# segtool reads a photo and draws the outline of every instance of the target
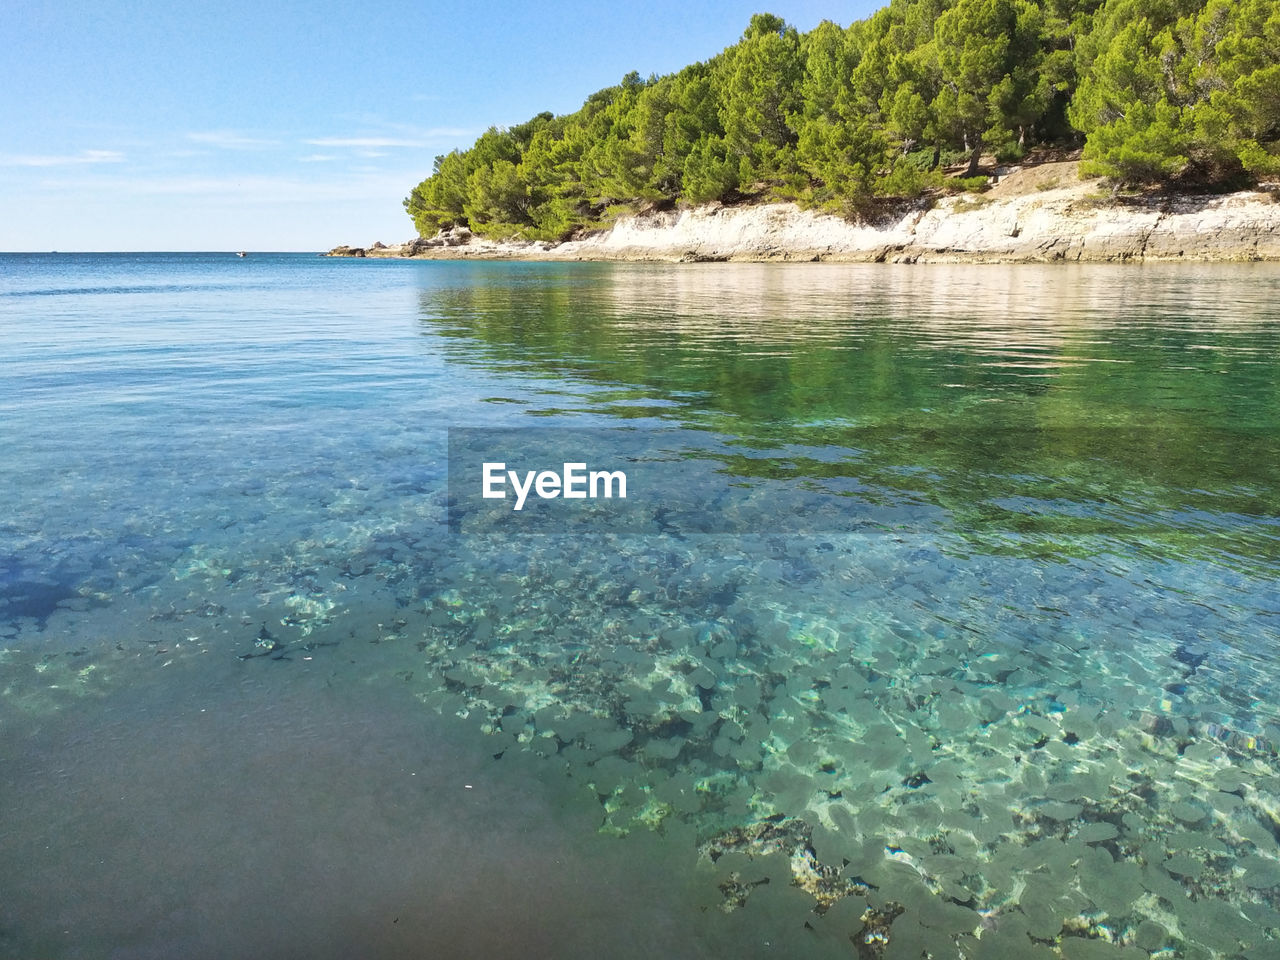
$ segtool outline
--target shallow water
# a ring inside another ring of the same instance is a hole
[[[304,255],[0,255],[0,809],[0,952],[13,956],[439,956],[1272,957],[1280,947],[1278,472],[1280,273],[1272,266],[1190,267],[466,264],[328,260]],[[655,500],[599,505],[583,527],[450,529],[449,430],[475,438],[523,436],[641,462],[657,478]]]

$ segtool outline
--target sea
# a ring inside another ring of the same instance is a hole
[[[527,263],[333,259],[297,253],[0,254],[0,956],[18,958],[850,958],[854,960],[1275,960],[1280,948],[1280,270],[1273,265],[940,265]]]

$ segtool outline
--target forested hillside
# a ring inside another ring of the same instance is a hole
[[[1280,173],[1280,0],[895,0],[872,16],[845,28],[827,21],[803,35],[771,14],[756,14],[739,42],[709,60],[662,77],[627,74],[619,85],[596,92],[572,115],[541,114],[510,129],[490,128],[471,148],[436,158],[433,174],[413,189],[404,204],[421,236],[458,224],[490,236],[559,239],[641,205],[701,202],[759,194],[852,214],[881,199],[911,197],[942,186],[974,186],[963,177],[944,179],[944,167],[964,164],[976,176],[982,155],[1011,162],[1042,146],[1083,147],[1082,171],[1130,185],[1167,182],[1234,184]]]

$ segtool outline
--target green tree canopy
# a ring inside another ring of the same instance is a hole
[[[755,14],[738,42],[708,60],[661,77],[627,73],[618,84],[589,95],[579,110],[559,117],[546,112],[509,129],[490,128],[468,149],[437,157],[431,173],[403,202],[420,235],[461,224],[490,235],[561,239],[644,205],[697,203],[749,194],[788,199],[850,213],[877,197],[909,197],[944,185],[943,166],[964,158],[972,175],[988,153],[1007,161],[1045,143],[1083,148],[1084,170],[1123,182],[1239,182],[1280,173],[1280,5],[1274,0],[892,0],[868,19],[844,26],[827,21],[804,35],[773,14]]]

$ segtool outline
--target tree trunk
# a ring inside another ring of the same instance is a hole
[[[981,139],[975,143],[971,153],[969,166],[966,175],[968,177],[972,177],[977,175],[979,171],[980,159],[982,147]]]

